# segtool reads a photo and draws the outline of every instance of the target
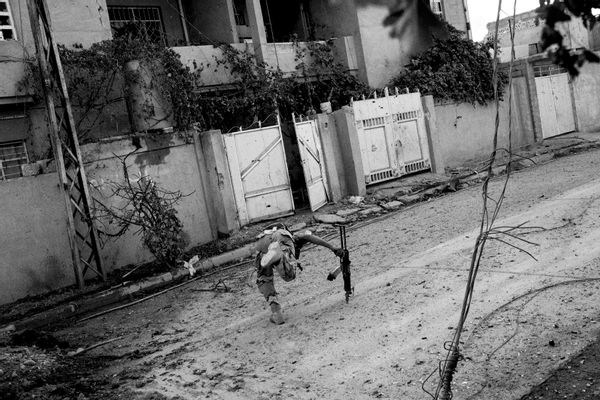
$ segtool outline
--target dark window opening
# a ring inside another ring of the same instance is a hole
[[[234,0],[233,5],[234,15],[236,23],[236,25],[249,26],[248,21],[246,4],[245,0]]]
[[[279,0],[261,0],[261,5],[268,43],[276,42],[305,41],[314,40],[314,25],[312,21],[308,0],[291,0],[283,2]]]
[[[538,43],[532,43],[528,46],[529,48],[528,53],[531,57],[531,55],[535,55],[541,53],[540,44]]]

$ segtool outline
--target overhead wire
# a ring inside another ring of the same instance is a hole
[[[498,37],[499,30],[500,16],[502,9],[502,0],[499,0],[494,37],[494,54],[492,78],[494,93],[494,101],[496,109],[492,150],[490,161],[487,167],[487,174],[482,187],[482,213],[479,231],[472,253],[468,277],[459,320],[452,340],[443,346],[447,352],[445,360],[440,362],[439,371],[439,380],[434,393],[427,391],[425,385],[428,379],[423,382],[422,389],[436,400],[452,400],[452,382],[458,363],[461,358],[460,349],[460,340],[473,298],[476,280],[485,248],[488,239],[495,239],[525,252],[530,255],[530,253],[504,240],[498,238],[497,235],[505,232],[496,231],[496,237],[492,237],[492,229],[501,209],[510,176],[510,169],[512,158],[512,110],[512,101],[509,101],[509,159],[506,178],[501,192],[497,199],[492,198],[489,192],[489,185],[492,174],[493,165],[498,153],[498,142],[500,119]],[[512,100],[512,65],[514,61],[514,29],[511,29],[511,55],[509,81],[508,89]],[[514,0],[513,13],[513,24],[516,18],[516,6],[517,0]],[[489,203],[494,203],[493,211],[490,216]]]

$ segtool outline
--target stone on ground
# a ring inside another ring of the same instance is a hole
[[[307,227],[307,224],[302,222],[303,223],[300,223],[293,225],[289,228],[291,232],[296,232],[301,230]]]
[[[401,202],[405,204],[411,204],[420,201],[421,197],[420,195],[416,194],[416,195],[399,196],[396,200]]]
[[[368,215],[382,212],[384,210],[380,207],[378,206],[376,207],[371,207],[363,210],[359,212],[362,215]]]
[[[344,218],[357,213],[361,210],[358,208],[349,208],[351,209],[346,209],[337,211],[337,215]]]
[[[346,222],[345,218],[332,214],[316,214],[313,216],[316,221],[319,222],[327,224],[341,224]]]
[[[404,205],[405,204],[400,201],[395,200],[384,204],[382,206],[384,209],[390,211],[398,209]]]

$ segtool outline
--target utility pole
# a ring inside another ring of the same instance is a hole
[[[48,117],[50,136],[54,157],[60,182],[59,185],[64,194],[68,223],[67,227],[75,276],[79,288],[84,287],[86,274],[90,272],[105,281],[106,275],[100,255],[98,235],[93,222],[91,211],[91,199],[83,163],[66,83],[57,45],[52,32],[49,9],[45,0],[27,0],[28,7],[35,44]]]

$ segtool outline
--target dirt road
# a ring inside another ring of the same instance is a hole
[[[348,244],[352,254],[355,296],[345,305],[341,282],[326,282],[327,271],[338,263],[334,256],[326,250],[313,249],[302,256],[305,269],[294,283],[277,282],[287,322],[280,327],[269,323],[267,307],[254,286],[250,267],[232,274],[206,278],[139,305],[63,329],[57,335],[75,345],[85,345],[117,336],[123,339],[90,352],[92,356],[114,358],[109,369],[98,373],[119,380],[113,387],[126,387],[147,398],[216,399],[366,399],[370,398],[427,399],[421,386],[445,356],[444,343],[450,339],[456,326],[481,209],[480,187],[474,187],[422,204],[349,232]],[[545,229],[524,236],[540,246],[525,246],[538,260],[496,241],[487,245],[463,342],[463,356],[455,380],[455,399],[519,399],[548,376],[556,368],[595,339],[600,323],[600,234],[600,151],[568,157],[516,173],[510,183],[498,226],[511,226],[525,222]],[[219,279],[223,279],[230,291],[208,291]],[[600,384],[595,383],[582,389],[600,393]],[[502,182],[499,177],[491,186],[496,193]],[[424,388],[433,390],[429,381]]]

